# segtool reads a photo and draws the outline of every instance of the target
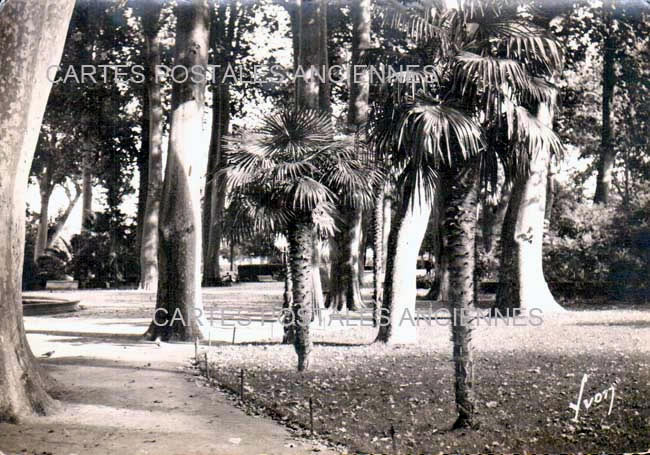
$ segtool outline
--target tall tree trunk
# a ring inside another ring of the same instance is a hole
[[[225,161],[222,149],[223,138],[228,132],[230,117],[230,97],[228,84],[219,84],[215,89],[216,104],[213,108],[213,120],[210,147],[210,155],[209,164],[208,181],[206,181],[206,189],[204,205],[207,233],[206,238],[207,242],[205,246],[206,252],[204,262],[204,283],[209,286],[219,285],[221,281],[220,268],[220,250],[222,238],[223,219],[223,213],[225,206],[226,194],[223,179],[217,176],[217,172],[225,166]]]
[[[341,309],[344,301],[348,310],[354,310],[365,307],[361,296],[359,282],[360,275],[359,254],[361,239],[362,209],[359,207],[341,206],[340,211],[341,216],[338,224],[339,232],[333,239],[337,246],[331,250],[336,253],[332,256],[331,269],[332,283],[328,300],[333,308]],[[369,80],[367,71],[351,71],[349,82],[350,94],[348,109],[348,129],[357,135],[367,122],[369,108],[368,104]],[[352,3],[352,51],[351,68],[355,68],[364,58],[366,52],[370,47],[370,0],[357,0]]]
[[[474,423],[475,398],[473,391],[472,324],[469,312],[474,307],[476,298],[474,277],[475,273],[475,235],[477,220],[478,187],[476,161],[475,159],[459,172],[451,171],[446,186],[450,187],[449,198],[445,216],[445,232],[449,258],[449,290],[450,308],[452,315],[452,326],[453,358],[455,369],[455,398],[459,416],[453,428],[473,427]]]
[[[143,290],[155,290],[158,286],[159,268],[158,264],[159,220],[163,183],[163,152],[162,147],[163,125],[163,115],[161,86],[156,77],[156,69],[161,61],[161,46],[159,34],[161,4],[153,1],[145,4],[142,20],[145,38],[147,68],[146,75],[146,83],[147,87],[146,100],[148,126],[147,142],[148,146],[147,185],[146,203],[142,220],[142,229],[140,249],[140,279],[139,288]]]
[[[310,220],[312,216],[308,215],[302,220],[298,220],[289,228],[288,237],[290,262],[291,262],[292,296],[293,298],[292,307],[294,330],[294,345],[298,358],[298,371],[303,371],[309,368],[309,355],[312,349],[312,343],[309,326],[312,318],[312,287],[313,225]]]
[[[320,89],[320,79],[318,75],[322,75],[322,54],[320,50],[321,42],[321,27],[320,23],[322,19],[321,8],[321,0],[301,0],[297,18],[300,22],[299,26],[298,55],[298,66],[303,72],[302,77],[296,77],[296,101],[298,106],[313,109],[319,109],[320,105],[319,93]]]
[[[373,305],[373,326],[377,327],[379,323],[381,304],[383,297],[383,289],[384,273],[383,260],[384,256],[383,239],[384,238],[383,231],[384,224],[383,221],[383,214],[385,191],[383,186],[378,186],[374,203],[373,212]]]
[[[168,157],[161,201],[159,231],[159,277],[156,310],[152,323],[146,335],[151,339],[160,338],[164,340],[176,339],[186,341],[204,337],[204,324],[201,288],[201,246],[200,171],[194,167],[194,156],[207,152],[202,143],[202,117],[204,102],[205,78],[190,78],[183,83],[174,82],[172,92],[172,110]],[[190,68],[198,66],[207,71],[209,35],[209,9],[207,0],[193,0],[177,4],[176,8],[177,24],[175,51],[175,64]]]
[[[48,381],[33,355],[26,339],[23,322],[21,288],[25,233],[25,190],[44,112],[52,83],[47,79],[48,67],[59,64],[74,3],[72,0],[44,0],[36,2],[25,0],[12,0],[4,5],[0,13],[0,74],[3,83],[0,92],[0,131],[4,132],[0,137],[0,219],[0,279],[0,340],[0,422],[16,422],[22,417],[33,413],[44,414],[56,404],[47,393]]]
[[[44,174],[39,180],[40,204],[39,222],[34,252],[34,262],[43,255],[48,244],[48,238],[49,206],[51,195],[53,191],[52,176],[52,168],[53,164],[50,159],[45,170]]]
[[[381,205],[376,199],[374,210],[374,232],[373,245],[375,258],[373,261],[373,325],[376,328],[379,324],[380,314],[383,301],[383,296],[386,271],[387,266],[388,240],[391,229],[392,213],[392,200],[389,191],[389,184],[383,183],[376,194],[381,195]]]
[[[421,198],[425,193],[424,188],[412,188],[412,203],[404,198],[399,208],[389,235],[387,253],[386,271],[384,287],[384,299],[382,305],[379,330],[376,341],[394,344],[407,344],[416,342],[416,323],[415,319],[416,291],[416,271],[418,255],[427,227],[432,208],[431,201],[427,201]]]
[[[293,287],[294,341],[294,346],[298,355],[298,371],[307,370],[309,363],[309,355],[312,345],[309,328],[312,317],[312,306],[322,301],[322,291],[319,267],[314,266],[317,258],[314,254],[314,245],[316,241],[313,223],[305,215],[305,220],[299,220],[289,230],[288,236]],[[319,73],[322,63],[323,54],[320,50],[322,28],[321,21],[324,19],[321,0],[297,0],[296,7],[291,12],[294,50],[294,67],[302,71],[301,77],[296,78],[295,92],[296,106],[318,110],[321,102],[319,95],[320,90]]]
[[[230,118],[230,94],[229,85],[219,74],[212,86],[213,101],[212,112],[212,124],[208,162],[207,177],[205,185],[203,212],[204,258],[203,283],[207,286],[221,285],[220,262],[220,253],[222,238],[223,211],[225,207],[226,195],[223,179],[217,176],[218,171],[226,165],[222,149],[223,145],[223,137],[228,133]],[[224,68],[232,61],[232,53],[230,47],[234,36],[238,9],[233,2],[230,6],[230,15],[226,23],[227,9],[226,3],[221,3],[213,20],[211,35],[211,47],[215,53],[215,64]],[[222,43],[226,43],[226,48],[217,50]]]
[[[320,0],[320,18],[319,22],[320,26],[320,64],[324,74],[328,74],[329,63],[328,50],[328,24],[327,20],[328,14],[328,0]],[[325,77],[320,83],[319,92],[319,105],[321,110],[331,114],[331,82],[329,77]]]
[[[605,18],[605,38],[603,43],[602,102],[602,119],[600,152],[598,164],[598,171],[596,189],[594,200],[595,203],[607,204],[609,200],[612,174],[616,153],[612,142],[612,127],[611,122],[613,98],[616,82],[615,65],[615,59],[616,45],[614,35],[612,20],[612,0],[604,2],[603,7]]]
[[[136,220],[136,250],[140,252],[142,249],[142,238],[144,226],[144,221],[148,192],[150,143],[149,145],[150,127],[150,115],[148,87],[146,80],[142,94],[142,115],[140,123],[141,129],[141,142],[136,161],[139,176],[137,209]],[[149,43],[145,32],[144,39],[145,43],[143,53],[143,64],[148,66],[151,58],[148,52]],[[142,283],[142,263],[140,263],[140,280]]]
[[[90,144],[87,144],[82,157],[82,230],[86,230],[92,227],[94,219],[94,215],[92,207],[93,190],[92,183],[92,174],[93,158],[91,155],[91,151]]]
[[[499,281],[495,306],[504,312],[507,308],[540,309],[543,313],[565,311],[554,299],[544,278],[542,256],[545,214],[548,166],[550,158],[550,150],[538,147],[531,158],[528,175],[517,179],[514,183],[502,230]],[[544,124],[550,127],[552,124],[553,108],[546,103],[539,103],[537,118]]]

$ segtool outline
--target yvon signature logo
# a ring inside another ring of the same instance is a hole
[[[607,416],[611,414],[615,396],[615,392],[618,381],[617,380],[609,387],[601,392],[596,393],[595,395],[588,399],[582,399],[584,387],[588,379],[588,375],[584,374],[582,379],[578,396],[576,403],[570,403],[569,407],[576,411],[573,421],[578,422],[579,413],[581,408],[581,404],[584,405],[585,410],[588,410],[594,403],[597,404],[607,399],[610,391],[611,391],[610,404]]]

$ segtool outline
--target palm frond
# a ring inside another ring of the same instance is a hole
[[[272,158],[276,154],[282,155],[281,160],[293,159],[297,160],[302,159],[304,155],[310,151],[327,146],[334,135],[334,129],[328,115],[319,111],[308,109],[296,109],[292,108],[282,110],[277,113],[264,118],[260,131],[261,135],[261,144]]]
[[[460,110],[443,104],[417,103],[407,109],[398,125],[399,137],[396,145],[420,162],[422,158],[418,156],[422,153],[434,158],[435,162],[442,161],[450,165],[454,164],[452,150],[459,151],[462,159],[466,159],[480,151],[483,147],[483,139],[481,129],[477,122]]]
[[[333,202],[336,198],[335,194],[324,184],[310,177],[305,176],[286,188],[285,191],[292,203],[293,209],[308,212],[313,210],[320,205]]]

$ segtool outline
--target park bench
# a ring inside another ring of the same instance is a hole
[[[78,281],[72,280],[48,280],[46,283],[46,290],[75,290],[79,288],[79,284]]]

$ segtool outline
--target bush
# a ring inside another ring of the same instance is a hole
[[[86,230],[79,234],[72,237],[71,242],[73,253],[70,269],[82,288],[97,288],[116,287],[122,285],[136,285],[139,277],[139,252],[133,247],[135,243],[135,233],[127,226],[121,224],[116,228],[112,238],[109,223],[100,215],[92,230]]]
[[[648,299],[650,287],[647,278],[650,267],[650,227],[648,221],[650,199],[642,200],[626,209],[622,207],[604,207],[587,202],[581,202],[568,191],[557,196],[548,233],[545,239],[544,258],[545,276],[556,292],[587,297],[595,297],[600,296],[620,300],[626,299],[636,302],[642,302]]]

